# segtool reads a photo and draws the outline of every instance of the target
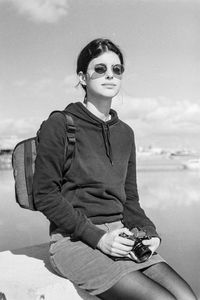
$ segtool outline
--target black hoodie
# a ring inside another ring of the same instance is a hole
[[[94,225],[121,220],[129,230],[135,226],[139,226],[146,230],[149,235],[154,236],[158,236],[154,225],[147,217],[139,204],[139,199],[137,190],[136,175],[135,149],[134,136],[132,129],[126,124],[118,119],[117,113],[111,109],[111,120],[104,122],[93,114],[81,103],[71,103],[66,110],[71,114],[74,120],[76,128],[76,141],[73,160],[69,170],[63,175],[64,155],[64,151],[66,140],[66,122],[65,117],[58,113],[51,116],[44,124],[40,133],[40,139],[35,167],[34,182],[34,194],[35,204],[38,210],[44,213],[51,223],[50,232],[60,232],[71,235],[75,239],[80,239],[95,249],[99,240],[105,232]]]

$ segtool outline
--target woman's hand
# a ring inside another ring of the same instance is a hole
[[[124,233],[128,235],[132,235],[132,233],[126,228],[120,228],[122,229],[118,229],[105,233],[99,241],[98,245],[97,246],[100,250],[106,254],[117,257],[121,257],[128,256],[134,244],[134,241],[128,239],[123,237],[120,237],[119,234]]]
[[[160,244],[160,239],[157,237],[153,237],[149,240],[144,240],[141,242],[145,245],[147,245],[152,252],[152,254],[154,253],[159,246]]]

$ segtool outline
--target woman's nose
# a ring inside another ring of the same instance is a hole
[[[113,70],[112,72],[111,68],[107,68],[106,72],[105,76],[106,74],[106,78],[113,78]]]

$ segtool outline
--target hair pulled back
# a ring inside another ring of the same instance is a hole
[[[122,65],[124,64],[123,54],[118,46],[114,44],[111,40],[102,38],[99,38],[92,41],[83,48],[78,57],[77,62],[77,71],[76,69],[77,74],[82,71],[84,75],[85,74],[87,73],[87,69],[89,64],[91,60],[108,51],[111,51],[117,54],[119,58]]]

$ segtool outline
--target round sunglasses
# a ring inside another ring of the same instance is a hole
[[[119,76],[123,74],[124,70],[124,66],[120,64],[114,64],[116,65],[112,65],[111,68],[111,69],[113,73],[114,74]],[[107,69],[107,66],[105,64],[101,63],[100,64],[96,64],[94,67],[94,71],[97,73],[102,75],[106,73]]]

